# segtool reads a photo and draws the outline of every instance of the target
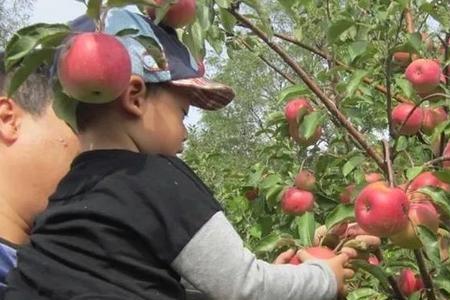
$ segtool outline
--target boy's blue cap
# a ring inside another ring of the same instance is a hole
[[[155,25],[149,18],[122,8],[113,8],[108,11],[103,32],[114,35],[127,30],[125,35],[117,36],[129,52],[132,66],[132,74],[141,76],[145,82],[154,83],[166,82],[175,86],[186,87],[192,105],[208,110],[214,110],[222,108],[232,101],[235,95],[233,90],[229,86],[208,80],[199,74],[199,67],[196,61],[187,48],[180,42],[174,29]],[[161,69],[152,55],[138,39],[144,37],[149,37],[158,43],[166,60],[167,64],[166,69]],[[96,28],[94,21],[86,16],[81,16],[68,24],[74,32],[94,32]],[[67,111],[62,116],[67,121]]]

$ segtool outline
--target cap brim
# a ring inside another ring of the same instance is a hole
[[[169,84],[180,87],[185,87],[190,99],[192,105],[206,110],[215,110],[220,109],[226,106],[234,99],[235,95],[233,89],[229,86],[209,80],[203,77],[198,77],[200,78],[196,78],[173,80]]]

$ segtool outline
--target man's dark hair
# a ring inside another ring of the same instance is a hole
[[[76,113],[77,130],[80,132],[83,132],[91,126],[99,116],[103,115],[108,110],[110,106],[114,105],[113,102],[101,104],[91,104],[87,103],[79,102],[77,106]],[[170,84],[166,83],[146,83],[147,92],[147,96],[153,96],[157,94],[164,89],[170,89]]]
[[[49,76],[49,68],[45,66],[40,66],[37,71],[30,75],[27,79],[11,97],[23,110],[35,116],[41,116],[52,102],[52,94]],[[6,74],[4,66],[4,53],[0,52],[0,96],[6,96],[6,90],[9,80],[11,80],[11,74]]]

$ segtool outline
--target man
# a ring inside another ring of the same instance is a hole
[[[11,98],[6,97],[6,87],[9,77],[5,74],[3,53],[0,53],[0,197],[0,299],[5,288],[5,278],[10,269],[14,267],[16,262],[16,246],[26,243],[35,216],[46,208],[49,195],[55,190],[57,184],[61,178],[69,169],[71,162],[79,150],[78,138],[63,121],[57,118],[52,108],[52,100],[47,71],[43,68],[30,76],[27,80]]]

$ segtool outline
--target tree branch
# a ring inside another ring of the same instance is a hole
[[[391,155],[390,146],[388,142],[389,141],[384,140],[383,143],[385,156],[385,160],[387,167],[387,175],[389,184],[392,189],[395,185],[393,173],[392,163],[392,159]]]
[[[432,166],[439,163],[446,161],[450,161],[450,156],[443,156],[436,158],[425,163],[424,165],[425,167]]]
[[[362,135],[353,126],[341,112],[337,108],[333,102],[321,89],[317,84],[306,72],[303,68],[299,65],[279,46],[271,41],[268,36],[245,17],[233,9],[228,9],[229,12],[238,20],[244,24],[263,41],[279,55],[299,76],[303,81],[314,93],[320,100],[330,113],[336,117],[342,125],[366,152],[368,156],[372,158],[382,170],[385,170],[385,165],[383,160],[370,146]]]
[[[281,34],[275,32],[274,36],[286,41],[294,44],[319,56],[327,60],[332,60],[335,64],[344,68],[347,72],[351,73],[353,72],[352,68],[340,61],[323,52],[308,45],[291,37]],[[363,77],[363,82],[369,85],[374,85],[375,89],[384,94],[386,94],[387,90],[385,86],[378,84],[374,84],[374,80],[367,77]],[[412,100],[398,94],[397,94],[392,97],[399,102],[412,102]]]
[[[434,292],[433,283],[426,268],[426,267],[423,255],[421,250],[419,249],[413,251],[416,259],[425,288],[428,300],[436,300],[436,297]]]
[[[414,33],[415,31],[414,21],[411,10],[410,6],[408,5],[407,9],[406,7],[403,13],[405,17],[407,30],[408,33]]]

